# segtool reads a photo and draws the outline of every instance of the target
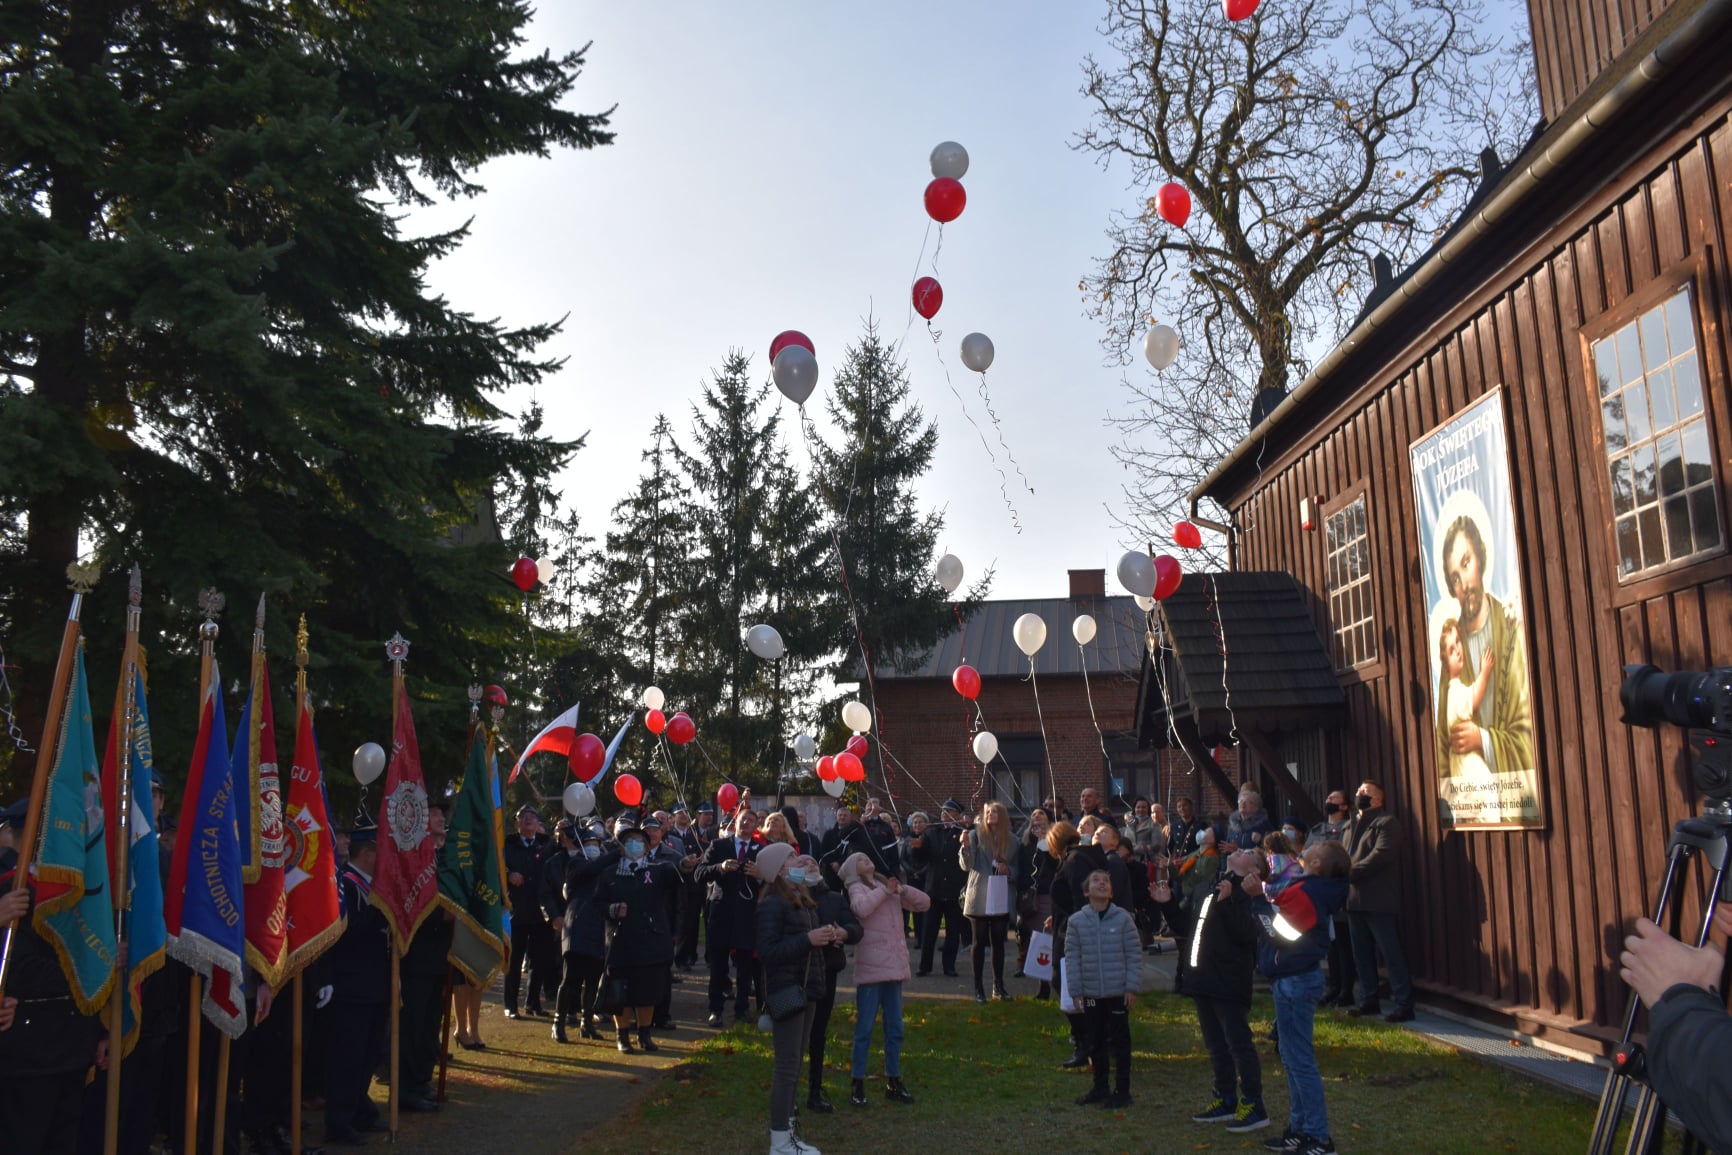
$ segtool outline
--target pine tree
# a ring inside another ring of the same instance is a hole
[[[377,644],[398,628],[414,642],[408,672],[428,761],[459,765],[468,679],[510,649],[514,600],[497,579],[510,557],[491,531],[488,509],[496,478],[546,478],[576,447],[501,429],[500,391],[538,380],[555,366],[536,354],[556,326],[512,327],[471,317],[425,291],[428,265],[462,243],[467,230],[411,237],[399,229],[404,208],[481,191],[472,175],[491,158],[608,144],[607,118],[564,109],[583,57],[519,54],[531,8],[524,0],[383,0],[363,6],[235,2],[216,5],[6,5],[0,22],[0,416],[0,626],[38,733],[65,595],[63,572],[84,537],[117,569],[136,559],[146,568],[147,624],[167,639],[152,649],[157,701],[191,700],[195,590],[216,584],[238,607],[271,590],[270,644],[288,654],[295,612],[305,610],[313,627],[321,735],[340,749],[388,729],[388,672]],[[192,710],[159,711],[159,764],[185,766]],[[93,637],[117,636],[122,597],[101,591],[88,608]],[[221,644],[226,669],[244,670],[248,615],[231,613]]]

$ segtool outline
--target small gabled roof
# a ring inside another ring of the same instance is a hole
[[[948,678],[965,659],[983,677],[1027,677],[1030,663],[1013,641],[1013,625],[1025,612],[1040,615],[1047,627],[1047,641],[1034,657],[1037,677],[1081,674],[1086,656],[1088,674],[1136,674],[1145,650],[1145,616],[1130,597],[1077,597],[984,601],[961,628],[943,637],[916,667],[904,673],[880,662],[875,669],[876,679]],[[1072,632],[1073,621],[1084,613],[1095,617],[1096,637],[1085,647],[1078,647]]]

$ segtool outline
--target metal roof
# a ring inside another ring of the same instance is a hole
[[[1047,623],[1047,643],[1034,655],[1037,676],[1082,674],[1085,657],[1089,674],[1137,673],[1145,650],[1146,617],[1131,598],[1087,596],[986,601],[966,621],[963,629],[941,639],[916,668],[903,673],[881,663],[875,666],[876,679],[950,678],[955,668],[966,660],[983,677],[1026,677],[1030,662],[1015,645],[1012,632],[1015,621],[1025,613],[1036,613]],[[1084,614],[1095,617],[1097,636],[1085,647],[1079,647],[1072,633],[1073,620]]]

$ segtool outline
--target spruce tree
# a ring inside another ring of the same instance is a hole
[[[155,701],[191,706],[195,591],[216,584],[238,608],[271,590],[270,645],[287,656],[298,611],[310,616],[323,737],[336,749],[389,734],[388,671],[379,644],[399,628],[414,644],[407,670],[427,760],[460,764],[467,682],[511,647],[516,600],[497,578],[512,557],[490,532],[489,499],[498,477],[547,478],[576,447],[501,429],[500,392],[541,378],[555,366],[536,353],[555,325],[510,326],[466,314],[426,290],[428,265],[464,242],[466,229],[415,237],[400,228],[405,208],[482,191],[473,176],[489,159],[608,144],[607,117],[565,109],[583,54],[521,54],[530,8],[524,0],[380,0],[362,6],[235,1],[221,5],[5,5],[0,17],[0,433],[0,626],[37,734],[66,597],[63,571],[84,538],[117,570],[137,559],[145,568]],[[94,667],[118,647],[121,587],[112,579],[88,604]],[[185,766],[192,709],[156,709],[159,765]],[[226,671],[244,671],[251,614],[231,610],[220,649]]]

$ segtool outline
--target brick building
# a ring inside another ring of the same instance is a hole
[[[1056,790],[1072,809],[1082,788],[1093,785],[1106,798],[1165,797],[1166,783],[1157,779],[1157,757],[1164,758],[1163,770],[1179,769],[1174,788],[1187,779],[1191,769],[1183,751],[1137,750],[1138,672],[1146,653],[1146,617],[1130,597],[1106,597],[1104,570],[1069,570],[1069,597],[986,601],[964,626],[941,640],[918,667],[905,673],[881,666],[874,673],[882,734],[889,754],[888,773],[898,810],[933,809],[952,796],[972,811],[996,797],[1021,814]],[[1047,643],[1037,652],[1032,682],[1029,661],[1014,644],[1011,627],[1022,614],[1038,613],[1047,625]],[[953,671],[965,662],[980,673],[982,688],[976,704],[963,699],[951,685]],[[999,756],[985,769],[970,752],[976,729],[990,730],[999,741]],[[1071,632],[1075,618],[1092,615],[1098,628],[1093,642],[1079,648]]]

